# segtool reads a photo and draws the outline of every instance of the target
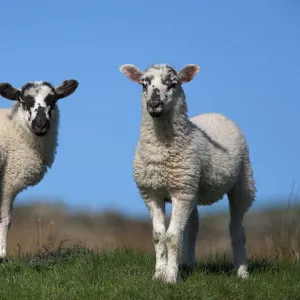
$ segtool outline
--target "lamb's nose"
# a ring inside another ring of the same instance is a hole
[[[47,120],[37,120],[36,125],[39,129],[44,129],[44,128],[48,127],[49,123],[49,120],[45,119]]]
[[[155,108],[161,105],[161,101],[150,101],[149,104],[152,108]]]

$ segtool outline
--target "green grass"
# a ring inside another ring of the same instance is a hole
[[[218,299],[273,299],[300,299],[300,263],[272,263],[266,260],[250,261],[251,278],[247,281],[238,280],[232,270],[231,263],[225,258],[199,263],[196,269],[189,274],[181,272],[182,278],[181,282],[173,286],[160,283],[151,280],[154,266],[154,256],[145,253],[125,249],[97,252],[78,247],[70,249],[61,249],[41,252],[38,256],[28,256],[0,265],[0,299],[94,299],[205,299],[209,300]]]

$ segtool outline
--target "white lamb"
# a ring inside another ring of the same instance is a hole
[[[179,256],[183,244],[182,261],[184,266],[191,268],[195,265],[195,247],[198,228],[198,218],[197,205],[210,205],[220,199],[227,193],[229,199],[231,220],[229,225],[233,254],[233,260],[239,277],[248,278],[247,263],[247,258],[245,246],[246,241],[242,222],[244,215],[254,200],[256,190],[249,158],[248,147],[242,132],[235,123],[224,116],[216,113],[201,114],[189,120],[187,116],[187,108],[184,92],[181,85],[191,80],[200,69],[197,65],[187,65],[178,73],[168,65],[153,65],[144,72],[132,65],[127,64],[120,67],[121,71],[131,80],[143,86],[142,101],[142,118],[139,141],[136,150],[134,162],[134,177],[141,196],[149,210],[153,224],[153,237],[156,254],[156,262],[154,278],[159,278],[165,282],[174,283],[179,279],[178,272]],[[169,226],[167,232],[165,226],[165,201],[170,201],[173,207]]]
[[[59,112],[56,102],[61,98],[67,97],[75,91],[79,83],[74,80],[66,80],[59,86],[55,88],[50,84],[46,82],[30,82],[24,85],[21,90],[17,89],[7,83],[0,83],[0,95],[8,99],[18,101],[9,109],[0,109],[0,182],[1,186],[0,203],[0,261],[6,260],[7,236],[11,221],[13,202],[17,194],[29,186],[36,185],[44,176],[47,170],[53,163],[56,151],[59,117]]]

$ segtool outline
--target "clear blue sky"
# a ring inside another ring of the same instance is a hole
[[[37,186],[28,189],[18,196],[16,203],[24,203],[29,199],[60,199],[73,208],[84,208],[95,210],[114,208],[138,216],[147,215],[146,209],[138,194],[132,175],[132,160],[139,133],[140,117],[140,86],[133,83],[118,71],[121,64],[130,63],[144,69],[154,63],[168,63],[179,69],[190,63],[198,64],[202,69],[195,79],[184,86],[191,116],[204,112],[218,111],[235,120],[242,129],[248,141],[258,192],[255,207],[271,204],[289,194],[294,179],[300,185],[300,91],[300,4],[299,0],[231,1],[113,1],[57,1],[13,1],[2,1],[0,14],[1,58],[0,81],[8,82],[19,87],[27,81],[36,80],[49,81],[56,85],[69,78],[77,79],[81,84],[74,95],[59,102],[61,112],[60,143],[55,163],[42,182]],[[228,206],[225,200],[207,209],[211,211]],[[9,107],[12,103],[1,98],[0,107]]]

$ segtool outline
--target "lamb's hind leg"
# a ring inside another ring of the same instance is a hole
[[[251,205],[254,199],[255,188],[251,170],[245,174],[248,176],[243,176],[240,180],[235,186],[228,194],[230,210],[230,222],[229,227],[231,239],[233,258],[233,262],[236,269],[238,277],[245,278],[249,276],[247,268],[246,238],[244,228],[242,223],[245,214]]]
[[[183,243],[183,247],[182,262],[183,266],[189,268],[187,269],[191,269],[194,267],[195,263],[195,254],[196,240],[199,227],[199,223],[197,207],[196,207],[191,214],[191,215],[186,225],[184,232]]]

